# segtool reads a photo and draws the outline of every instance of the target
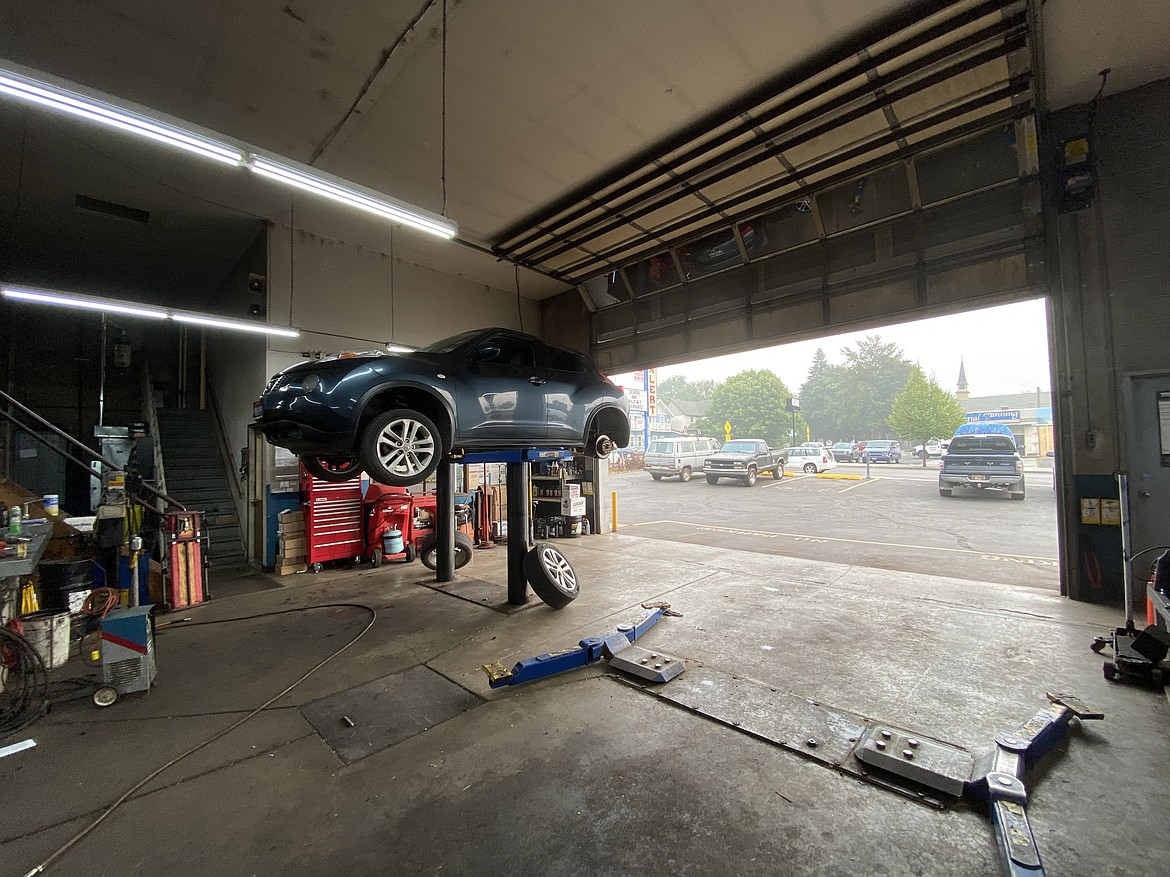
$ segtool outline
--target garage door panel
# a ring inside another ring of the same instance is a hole
[[[890,314],[911,312],[918,303],[917,285],[912,278],[899,281],[870,286],[861,291],[833,296],[829,303],[831,317],[834,322],[852,322],[884,318]]]
[[[928,302],[933,304],[966,302],[978,297],[1029,289],[1027,262],[1024,254],[1020,253],[990,261],[981,261],[956,267],[947,270],[928,273],[927,281]]]

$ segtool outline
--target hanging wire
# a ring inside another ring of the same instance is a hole
[[[446,108],[447,90],[446,85],[447,63],[447,0],[442,0],[441,68],[441,161],[442,215],[447,216],[446,149]]]
[[[516,294],[517,309],[520,331],[524,331],[522,310],[521,309],[521,299],[519,275],[519,269],[518,265],[514,265],[514,274]]]

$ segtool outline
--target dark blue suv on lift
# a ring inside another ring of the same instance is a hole
[[[298,454],[307,470],[320,479],[344,482],[364,469],[373,480],[393,486],[409,486],[427,479],[444,459],[461,456],[464,451],[488,451],[543,447],[578,449],[600,458],[629,443],[628,405],[622,390],[609,381],[586,355],[515,331],[497,328],[461,333],[409,354],[392,354],[379,351],[346,354],[293,365],[274,376],[254,406],[254,418],[268,441]]]

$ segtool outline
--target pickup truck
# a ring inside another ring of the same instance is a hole
[[[947,450],[941,458],[938,489],[941,496],[950,497],[956,487],[1007,492],[1013,500],[1023,500],[1025,496],[1025,482],[1022,462],[1012,437],[998,434],[968,434],[953,436]]]
[[[759,474],[769,473],[778,481],[784,474],[785,455],[781,450],[770,448],[765,441],[753,439],[737,439],[725,443],[717,454],[707,457],[704,463],[703,471],[708,484],[716,484],[720,478],[733,478],[742,482],[744,486],[751,487],[756,483]]]

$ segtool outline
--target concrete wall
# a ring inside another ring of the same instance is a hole
[[[1170,79],[1102,99],[1091,122],[1097,162],[1098,192],[1092,207],[1058,217],[1056,246],[1059,253],[1059,294],[1053,298],[1058,442],[1066,499],[1061,513],[1064,537],[1063,576],[1069,595],[1078,598],[1092,597],[1083,566],[1086,536],[1103,538],[1102,528],[1087,530],[1079,525],[1078,493],[1090,483],[1128,468],[1126,440],[1127,428],[1122,402],[1128,372],[1170,369],[1170,207],[1170,118],[1164,109],[1170,99]],[[1053,118],[1053,129],[1058,135],[1075,127],[1076,117],[1086,115],[1074,109]],[[1101,571],[1114,582],[1120,580],[1120,568]]]

